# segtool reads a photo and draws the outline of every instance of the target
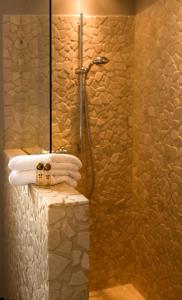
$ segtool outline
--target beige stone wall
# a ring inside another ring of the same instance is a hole
[[[132,88],[134,21],[133,17],[121,16],[86,17],[84,21],[84,58],[85,64],[98,55],[105,55],[110,59],[110,63],[103,66],[94,66],[88,75],[88,95],[91,130],[95,164],[96,183],[95,192],[92,199],[91,212],[92,228],[91,232],[92,240],[91,270],[90,275],[91,288],[101,288],[121,281],[128,282],[132,271],[132,247],[129,241],[132,235],[131,220],[131,162],[132,130]],[[48,120],[41,119],[41,111],[45,119],[44,109],[48,111],[46,105],[42,108],[43,102],[37,103],[39,87],[42,82],[39,77],[41,71],[36,69],[40,59],[39,46],[46,49],[47,45],[38,44],[42,26],[47,26],[46,20],[39,16],[5,16],[4,21],[4,84],[5,136],[6,147],[29,147],[42,145],[41,137],[46,138],[40,133],[48,131]],[[79,127],[79,119],[78,78],[74,71],[79,65],[78,54],[78,17],[54,16],[53,23],[53,149],[63,146],[75,154],[79,155],[77,150]],[[86,189],[90,184],[90,175],[86,172],[89,163],[84,154],[82,158],[84,161],[84,165],[80,190],[86,193]],[[46,62],[47,57],[43,51],[41,56],[44,60],[42,65],[47,67]],[[106,246],[105,237],[109,229],[109,233]],[[48,91],[42,85],[42,89],[48,96]],[[24,69],[25,60],[28,68]],[[100,258],[100,250],[104,254]],[[23,37],[23,44],[19,43]],[[128,236],[125,234],[128,227]],[[99,226],[98,220],[103,225]],[[117,242],[118,237],[122,242]],[[108,259],[110,263],[106,265]],[[126,272],[121,272],[124,268]]]
[[[181,53],[181,2],[176,0],[138,1],[138,10],[135,21],[136,32],[134,41],[134,18],[123,16],[84,17],[84,63],[99,55],[107,56],[110,60],[109,64],[102,66],[93,66],[88,76],[87,86],[92,140],[95,165],[96,183],[95,190],[90,203],[91,228],[90,289],[101,289],[111,285],[133,281],[137,288],[143,291],[147,299],[173,300],[181,300],[181,272],[182,268],[181,255],[182,246],[181,239],[181,180],[182,165],[181,154],[182,127],[181,118],[181,66],[182,62]],[[78,56],[78,17],[64,16],[53,16],[53,148],[63,146],[75,154],[79,155],[77,147],[79,136],[78,78],[75,74],[75,70],[79,63]],[[55,255],[67,253],[64,262],[70,259],[71,255],[79,259],[80,271],[76,272],[74,279],[85,280],[85,254],[79,255],[80,244],[73,254],[69,252],[70,242],[64,234],[63,239],[66,248],[61,248],[57,232],[61,229],[61,219],[57,219],[50,231],[53,231],[53,242],[59,248],[49,250],[55,262]],[[50,291],[55,290],[57,296],[68,292],[68,281],[73,279],[71,273],[67,272],[63,292],[57,282],[58,274],[54,274],[55,282],[50,282],[51,287]],[[89,185],[89,176],[85,176],[88,162],[84,157],[83,179],[80,190]],[[5,113],[11,122],[12,111],[10,98],[5,104]],[[11,88],[6,89],[10,83],[8,78],[5,88],[10,94]],[[8,144],[15,132],[11,132],[7,140]],[[71,226],[74,227],[75,218],[70,217]],[[23,188],[22,194],[28,198],[27,190]],[[5,65],[5,79],[9,65]],[[10,222],[10,234],[14,224]],[[76,293],[88,293],[77,289]],[[135,41],[135,65],[134,62],[134,43]],[[132,116],[134,116],[133,129],[132,133]],[[21,136],[15,133],[16,139]],[[73,244],[74,236],[70,237]],[[5,23],[11,23],[8,18]],[[135,71],[135,81],[132,80]],[[13,205],[9,199],[8,205]],[[34,206],[26,208],[33,210]],[[84,222],[83,215],[80,222]],[[132,149],[132,137],[134,143]],[[40,210],[36,208],[39,215]],[[52,237],[50,233],[48,240]]]
[[[85,15],[112,15],[110,14],[119,15],[130,15],[134,14],[135,0],[126,0],[128,1],[123,0],[117,1],[119,0],[91,0],[93,1],[87,0],[78,0],[80,1],[71,0],[67,1],[63,0],[55,0],[52,2],[52,6],[53,14],[65,15],[66,14],[70,15],[80,14],[81,12]]]
[[[41,148],[49,148],[49,111],[50,107],[49,98],[49,21],[47,16],[10,15],[5,15],[3,19],[3,92],[4,114],[3,118],[4,122],[4,148],[33,147],[38,146]]]
[[[160,0],[158,1],[150,1],[140,6],[140,11],[136,16],[135,55],[136,79],[135,83],[136,91],[134,105],[134,119],[133,178],[134,202],[136,203],[138,216],[135,245],[136,265],[135,284],[146,292],[146,299],[175,300],[180,300],[182,293],[182,242],[181,219],[182,210],[181,206],[182,192],[182,89],[182,64],[181,45],[182,37],[181,28],[182,5],[181,1]]]
[[[88,204],[88,200],[73,189],[65,185],[58,185],[51,189],[42,189],[35,186],[15,187],[10,186],[7,180],[7,170],[6,172],[4,213],[5,233],[5,242],[4,246],[6,278],[6,295],[8,300],[35,300],[39,299],[50,300],[88,300],[89,239]],[[15,155],[15,151],[8,151],[8,156]]]
[[[91,200],[90,209],[91,235],[90,278],[90,289],[101,288],[121,282],[126,282],[130,281],[133,265],[133,253],[131,241],[133,235],[132,222],[131,180],[132,172],[131,168],[132,160],[132,96],[134,32],[134,17],[118,16],[106,16],[92,17],[84,16],[84,63],[87,64],[92,59],[100,55],[105,55],[110,61],[107,65],[93,66],[88,75],[87,82],[87,92],[89,107],[89,112],[96,181],[95,190]],[[77,147],[79,140],[79,117],[78,76],[75,71],[79,64],[78,55],[78,30],[79,18],[72,16],[54,16],[53,21],[53,142],[54,148],[63,146],[75,154],[79,155]],[[88,172],[89,161],[82,156],[84,164],[83,177],[86,173],[86,181],[82,186],[86,186],[90,184]],[[84,147],[85,152],[89,151]]]

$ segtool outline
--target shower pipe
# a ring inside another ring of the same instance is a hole
[[[79,151],[82,152],[83,144],[83,73],[81,72],[79,72],[79,90],[80,108],[80,119],[79,136]],[[79,33],[79,66],[80,70],[82,69],[83,65],[83,15],[81,12],[80,16]],[[76,72],[77,74],[77,71]]]
[[[90,189],[87,193],[87,197],[90,198],[92,195],[94,190],[95,184],[95,178],[94,165],[92,149],[91,140],[90,128],[88,110],[87,92],[86,89],[86,77],[87,73],[84,68],[83,63],[83,15],[81,12],[80,16],[79,29],[79,68],[76,69],[76,74],[80,75],[79,76],[79,91],[80,115],[79,122],[80,120],[79,131],[79,140],[78,149],[81,154],[83,151],[83,136],[84,122],[85,120],[86,137],[86,141],[88,144],[88,148],[89,158],[91,166],[91,185]]]
[[[87,96],[86,83],[87,75],[89,71],[94,64],[97,65],[105,64],[109,62],[109,60],[105,57],[98,57],[93,60],[91,60],[89,64],[86,66],[83,65],[83,14],[80,14],[79,35],[79,62],[80,60],[79,68],[77,68],[75,72],[79,75],[79,89],[80,111],[80,117],[79,136],[79,140],[78,149],[81,154],[83,150],[83,123],[85,118],[86,139],[87,139],[88,146],[88,150],[89,158],[91,166],[91,186],[90,191],[89,191],[87,196],[90,198],[93,193],[95,186],[95,178],[94,163],[92,147],[91,136],[89,117],[88,106],[88,100]]]
[[[52,80],[53,82],[52,73],[52,0],[49,0],[49,37],[50,35],[49,45],[50,49],[49,47],[50,54],[49,59],[49,72],[50,88],[50,92],[49,90],[50,96],[50,100],[49,115],[50,123],[49,127],[50,130],[49,135],[50,133],[49,140],[49,150],[51,154],[52,152]]]

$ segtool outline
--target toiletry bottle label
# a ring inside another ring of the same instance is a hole
[[[40,186],[43,185],[44,181],[44,167],[43,163],[40,162],[36,167],[36,184]]]
[[[46,163],[45,165],[44,163],[44,185],[49,186],[51,185],[51,165],[50,163]]]

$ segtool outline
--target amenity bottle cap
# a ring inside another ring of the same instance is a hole
[[[51,168],[51,164],[50,163],[46,163],[44,166],[44,170],[49,171]]]
[[[43,170],[44,166],[43,163],[38,163],[38,165],[36,167],[37,170]]]

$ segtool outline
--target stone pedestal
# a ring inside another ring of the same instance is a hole
[[[88,200],[73,189],[65,185],[59,185],[50,189],[43,189],[35,186],[13,187],[9,185],[8,180],[6,180],[5,187],[4,213],[5,227],[6,278],[7,296],[8,300],[68,300],[88,300],[89,234],[88,211]]]

